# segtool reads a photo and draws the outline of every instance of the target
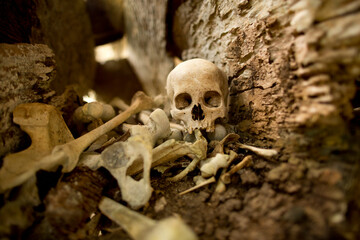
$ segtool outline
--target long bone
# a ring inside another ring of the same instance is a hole
[[[73,170],[77,164],[80,154],[93,142],[102,135],[113,129],[122,123],[131,116],[143,110],[149,109],[153,107],[153,103],[152,99],[142,92],[137,92],[134,96],[130,107],[126,110],[104,124],[84,135],[65,144],[55,146],[50,154],[44,157],[39,161],[30,169],[22,174],[14,177],[14,179],[11,183],[1,187],[0,192],[10,188],[21,184],[36,173],[39,169],[51,170],[62,164],[63,166],[62,172],[69,172]]]
[[[158,221],[153,220],[136,212],[131,210],[120,204],[108,198],[104,197],[100,203],[99,208],[102,213],[122,227],[134,240],[184,240],[182,239],[191,240],[196,240],[198,239],[194,232],[178,217],[171,217]]]

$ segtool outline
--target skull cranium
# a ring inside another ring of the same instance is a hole
[[[193,59],[181,63],[169,73],[167,80],[167,94],[171,101],[171,114],[174,119],[179,120],[183,122],[188,132],[192,133],[194,129],[206,129],[207,132],[214,132],[214,124],[216,119],[225,117],[227,112],[227,103],[228,85],[226,76],[215,64],[203,59]]]

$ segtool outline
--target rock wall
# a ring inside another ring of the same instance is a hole
[[[12,113],[16,106],[22,103],[31,102],[41,102],[45,101],[54,94],[49,86],[55,77],[55,56],[51,49],[45,45],[39,44],[0,44],[0,127],[0,157],[2,157],[7,153],[18,149],[24,142],[24,134],[17,125],[12,122]]]
[[[293,134],[304,127],[316,135],[313,131],[322,132],[324,128],[316,129],[317,125],[329,127],[337,126],[337,130],[346,135],[345,125],[352,117],[351,99],[355,96],[355,82],[359,74],[358,59],[360,29],[357,23],[359,19],[359,1],[283,1],[279,0],[263,1],[186,1],[176,11],[173,22],[173,35],[174,43],[181,51],[182,60],[200,57],[213,61],[228,74],[230,89],[230,122],[236,125],[236,132],[260,145],[273,144],[288,138],[298,138]],[[344,148],[341,143],[332,142],[328,147]],[[324,135],[335,135],[339,136],[339,132],[335,133],[328,132]]]
[[[32,29],[31,43],[42,43],[46,44],[54,51],[55,55],[57,74],[55,81],[53,81],[52,86],[58,93],[64,92],[66,86],[70,84],[79,84],[81,93],[85,94],[90,87],[92,87],[96,66],[94,54],[94,38],[91,29],[90,19],[87,13],[84,0],[69,1],[53,0],[47,0],[45,1],[34,1],[34,7],[38,21],[34,21]]]
[[[166,43],[167,32],[166,26],[167,0],[146,1],[146,0],[133,1],[129,0],[124,0],[125,33],[127,37],[129,48],[128,60],[141,81],[143,88],[149,95],[154,96],[165,92],[166,79],[167,75],[173,68],[173,63],[166,50]]]

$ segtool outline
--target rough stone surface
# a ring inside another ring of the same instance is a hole
[[[154,96],[160,94],[160,93],[165,94],[166,77],[173,67],[173,63],[166,52],[166,22],[167,0],[151,1],[142,0],[138,1],[124,0],[125,30],[128,39],[129,47],[129,54],[128,59],[138,77],[142,84],[144,89],[149,95]]]
[[[1,159],[6,153],[18,149],[24,140],[24,135],[18,126],[12,122],[12,112],[17,105],[28,102],[40,102],[45,100],[49,97],[53,95],[50,88],[50,84],[55,76],[55,58],[53,53],[50,48],[45,45],[39,44],[0,44],[0,76],[1,80],[0,85],[0,155]]]
[[[96,66],[94,54],[94,39],[92,34],[90,20],[86,11],[85,2],[82,0],[69,1],[53,0],[35,2],[36,15],[39,21],[39,26],[34,25],[32,30],[31,43],[45,43],[53,50],[55,55],[57,75],[55,80],[52,82],[52,86],[59,94],[63,92],[68,84],[79,84],[83,94],[92,86]]]
[[[173,22],[173,42],[182,50],[181,55],[183,60],[199,57],[212,61],[224,70],[228,75],[230,87],[230,122],[236,124],[237,132],[260,145],[272,144],[286,137],[297,142],[297,134],[291,135],[301,128],[306,127],[305,139],[302,147],[308,147],[314,141],[320,141],[333,135],[332,142],[322,142],[328,150],[336,148],[347,149],[346,144],[333,142],[335,137],[347,135],[346,123],[352,116],[352,108],[350,101],[355,95],[355,80],[359,75],[358,58],[360,29],[357,24],[359,16],[359,4],[355,1],[284,1],[279,0],[265,1],[186,1],[177,9]],[[322,132],[326,128],[325,132],[314,138],[314,132]],[[329,127],[337,130],[333,133]],[[319,124],[324,127],[316,128]],[[307,134],[313,135],[307,138]]]

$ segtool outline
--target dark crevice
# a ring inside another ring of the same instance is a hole
[[[181,53],[183,49],[180,49],[176,44],[173,38],[173,23],[176,10],[178,9],[180,5],[184,3],[187,0],[169,0],[168,3],[166,17],[166,49],[171,55],[176,56],[181,59]]]

